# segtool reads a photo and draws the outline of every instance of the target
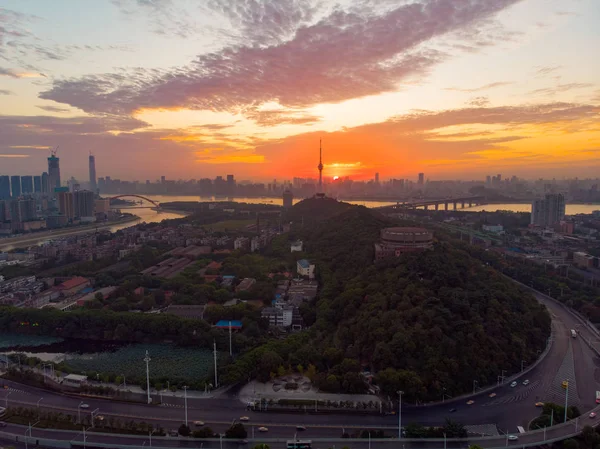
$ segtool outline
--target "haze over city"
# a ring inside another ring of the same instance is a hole
[[[201,178],[234,173],[238,179],[316,177],[319,139],[323,139],[324,178],[349,176],[354,179],[410,177],[424,171],[430,179],[482,179],[486,174],[500,172],[525,177],[595,177],[598,172],[600,144],[600,63],[598,59],[600,8],[596,0],[567,1],[543,0],[400,1],[348,0],[333,3],[306,0],[222,1],[120,0],[92,2],[3,0],[0,10],[0,171],[4,174],[37,174],[46,169],[49,148],[59,146],[63,177],[87,178],[89,151],[96,155],[98,175],[140,180]]]

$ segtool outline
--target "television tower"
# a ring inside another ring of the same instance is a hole
[[[322,172],[323,168],[322,157],[322,149],[321,138],[320,140],[320,156],[318,168],[319,172],[319,189],[318,193],[322,193],[323,192],[322,183]]]

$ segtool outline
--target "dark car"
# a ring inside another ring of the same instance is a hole
[[[457,409],[456,408],[452,408],[448,411],[451,413],[453,413],[457,411]]]

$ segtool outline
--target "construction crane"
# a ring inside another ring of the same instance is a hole
[[[56,157],[57,152],[59,148],[59,146],[58,144],[54,150],[50,150],[51,152],[51,156]]]

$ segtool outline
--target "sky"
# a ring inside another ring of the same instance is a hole
[[[237,179],[264,180],[316,177],[320,140],[323,148],[324,177],[349,176],[353,179],[415,178],[422,171],[427,179],[481,179],[494,174],[532,178],[598,177],[600,162],[600,1],[594,0],[24,0],[0,0],[0,174],[38,174],[46,169],[49,150],[58,146],[62,176],[88,180],[87,155],[94,153],[98,175],[130,180],[197,179],[233,173]]]

